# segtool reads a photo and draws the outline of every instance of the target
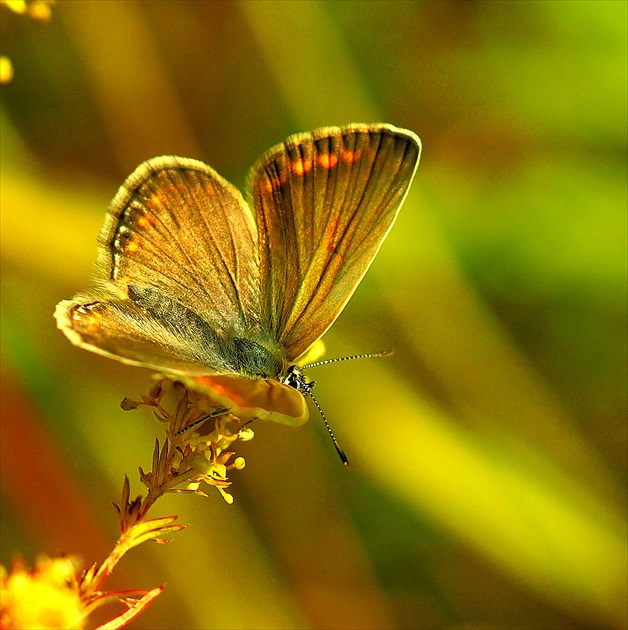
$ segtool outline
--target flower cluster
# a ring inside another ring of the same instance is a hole
[[[63,557],[53,559],[41,556],[37,561],[34,569],[29,569],[22,560],[15,560],[10,572],[0,566],[0,627],[4,630],[35,628],[80,630],[85,627],[88,615],[96,608],[104,604],[116,601],[124,603],[125,609],[119,614],[95,630],[116,630],[123,627],[136,617],[163,591],[163,585],[148,591],[101,592],[95,588],[108,573],[99,569],[95,566],[81,573],[76,569],[77,560]]]
[[[219,406],[209,392],[203,392],[188,388],[183,383],[160,377],[139,402],[126,398],[122,403],[123,409],[130,410],[142,406],[152,407],[156,418],[166,424],[166,438],[162,446],[156,439],[151,472],[144,472],[140,467],[140,478],[149,491],[145,501],[149,506],[160,496],[166,492],[190,492],[207,496],[201,488],[202,484],[216,487],[228,503],[233,503],[233,496],[225,490],[232,484],[227,475],[230,470],[242,470],[245,465],[244,457],[236,457],[232,447],[236,440],[248,441],[254,437],[253,431],[226,409]],[[164,405],[164,400],[169,397],[173,411],[168,411]]]
[[[49,559],[42,557],[37,560],[36,568],[30,571],[21,560],[14,561],[10,574],[5,568],[1,566],[0,583],[0,627],[5,628],[33,628],[37,627],[56,628],[83,628],[84,616],[78,581],[72,559],[68,558]]]
[[[165,537],[185,527],[174,523],[176,516],[146,519],[147,512],[159,497],[168,492],[190,492],[204,496],[203,484],[217,488],[227,503],[233,503],[233,497],[226,490],[231,484],[228,475],[230,471],[244,469],[244,457],[236,457],[232,449],[236,440],[251,440],[253,431],[214,399],[210,390],[196,390],[178,381],[160,377],[138,401],[125,399],[121,406],[128,411],[144,405],[152,408],[156,418],[167,425],[163,444],[156,440],[151,470],[147,472],[139,468],[140,478],[148,490],[145,496],[131,498],[129,478],[125,476],[120,503],[114,505],[120,524],[121,535],[108,557],[100,564],[95,564],[83,571],[76,569],[77,562],[69,558],[41,558],[31,571],[21,559],[14,562],[10,572],[0,566],[0,629],[7,630],[22,628],[84,628],[89,614],[102,605],[119,601],[126,607],[121,613],[101,626],[102,630],[122,628],[143,611],[163,590],[163,585],[150,590],[110,592],[103,589],[104,583],[120,560],[130,549],[150,540],[160,543],[166,543]]]

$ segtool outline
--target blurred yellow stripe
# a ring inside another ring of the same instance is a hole
[[[239,4],[241,11],[258,42],[261,51],[281,91],[281,95],[302,131],[322,125],[335,125],[353,122],[378,122],[380,117],[369,96],[340,32],[331,18],[327,3],[314,0],[302,0],[298,2],[279,0],[260,2],[243,0]]]
[[[58,19],[62,20],[85,67],[84,75],[95,95],[94,101],[99,108],[108,132],[108,138],[114,149],[121,172],[129,171],[142,161],[165,151],[188,156],[201,156],[201,148],[170,76],[166,61],[166,57],[142,12],[143,8],[134,0],[123,1],[64,3],[63,10],[58,12]]]

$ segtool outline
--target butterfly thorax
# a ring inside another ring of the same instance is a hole
[[[272,378],[282,380],[287,372],[288,366],[279,348],[272,348],[262,342],[243,337],[233,337],[224,347],[226,356],[232,370],[246,376],[253,377]]]
[[[137,317],[143,316],[160,322],[162,329],[169,332],[181,348],[185,348],[199,366],[205,365],[213,371],[242,374],[243,376],[281,379],[286,373],[289,365],[280,346],[270,334],[265,334],[251,322],[247,330],[241,326],[224,329],[213,327],[203,315],[157,288],[134,284],[127,287],[127,292],[133,307],[137,308]]]

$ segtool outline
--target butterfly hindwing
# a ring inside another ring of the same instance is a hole
[[[224,341],[193,312],[154,289],[144,289],[134,294],[143,296],[135,301],[121,298],[104,290],[95,289],[58,304],[55,313],[58,325],[74,344],[126,363],[182,374],[203,374],[208,372],[208,366],[215,367],[211,371],[228,371],[225,365],[228,361]]]

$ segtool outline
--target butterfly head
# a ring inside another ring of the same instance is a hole
[[[285,376],[281,381],[282,383],[291,387],[304,394],[311,396],[311,390],[315,384],[315,381],[308,381],[300,368],[296,364],[290,366]]]
[[[295,389],[303,395],[310,398],[318,410],[321,417],[333,442],[335,448],[341,460],[346,467],[348,464],[348,458],[340,446],[318,401],[314,395],[312,390],[316,382],[307,380],[302,370],[312,366],[335,361],[331,360],[307,365],[300,368],[296,365],[291,365],[281,383]]]

